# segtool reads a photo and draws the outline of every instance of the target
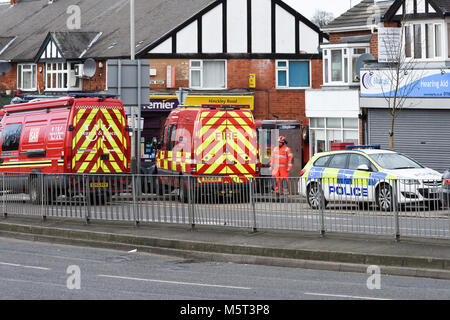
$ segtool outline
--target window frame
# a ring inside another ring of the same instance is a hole
[[[427,62],[434,61],[443,61],[447,59],[445,56],[446,51],[445,46],[446,43],[448,47],[448,42],[446,38],[447,34],[445,31],[446,27],[446,21],[440,20],[426,20],[422,21],[413,21],[409,22],[404,25],[403,40],[403,50],[402,54],[407,62],[414,60],[417,61],[423,61]],[[416,32],[415,28],[416,26],[420,27],[420,40],[421,48],[420,57],[416,57],[416,40],[415,36]],[[432,41],[432,57],[428,57],[429,54],[428,41]],[[440,37],[436,38],[438,26],[440,26]],[[409,43],[407,43],[407,35],[406,28],[409,28]],[[411,56],[407,56],[407,48],[410,48]],[[438,44],[440,45],[440,51],[437,55]],[[435,41],[439,38],[439,42]]]
[[[325,146],[323,152],[327,152],[331,151],[329,144],[329,131],[340,131],[341,141],[346,141],[345,136],[345,132],[357,133],[358,137],[357,140],[360,144],[360,129],[361,124],[358,118],[346,117],[311,117],[309,123],[309,136],[312,137],[314,136],[313,131],[322,131],[324,135],[324,140]],[[328,126],[328,119],[340,119],[340,128],[332,128]],[[358,125],[357,128],[350,128],[344,125],[346,119],[356,120]],[[310,142],[309,146],[310,150],[310,155],[313,156],[319,153],[317,151],[314,153],[316,146],[316,141],[313,142],[310,137]],[[321,127],[318,120],[322,120],[319,122],[324,124]],[[317,123],[319,125],[314,125]]]
[[[72,91],[78,91],[82,90],[83,86],[83,79],[79,77],[79,83],[78,87],[70,87],[70,81],[72,70],[74,73],[77,63],[69,62],[46,62],[45,65],[45,75],[44,79],[45,85],[45,91],[59,92]],[[62,87],[56,86],[53,85],[53,75],[55,75],[56,83],[58,83],[58,76],[61,75]],[[68,86],[64,87],[64,74],[67,78],[67,85]],[[50,74],[52,87],[49,87],[48,79]],[[56,66],[56,70],[52,70],[54,65]],[[61,66],[61,69],[58,67]]]
[[[211,59],[205,60],[195,59],[191,59],[193,60],[189,60],[189,88],[197,90],[227,90],[228,88],[228,79],[227,60],[225,59]],[[204,87],[204,62],[224,62],[224,87]],[[195,71],[199,71],[200,73],[200,86],[193,86],[192,81],[192,72]],[[193,62],[200,62],[200,66],[192,66]]]
[[[37,64],[33,63],[22,63],[17,65],[17,89],[19,89],[23,91],[37,91]],[[32,88],[25,88],[23,87],[24,79],[24,67],[31,67],[31,71],[26,71],[27,73],[31,72],[31,76],[32,78],[31,80],[34,85]]]
[[[290,60],[283,59],[279,60],[275,60],[275,88],[278,90],[296,90],[311,89],[312,87],[312,67],[311,60],[303,59],[292,59]],[[291,62],[308,62],[309,76],[308,80],[309,84],[308,86],[295,87],[291,87],[289,81],[289,63]],[[281,71],[285,71],[286,73],[286,86],[280,86],[279,83],[279,72]],[[284,67],[280,67],[279,64],[281,62],[286,62],[286,66]]]
[[[370,43],[351,43],[353,44],[341,45],[326,45],[322,46],[323,52],[323,86],[355,86],[360,84],[360,81],[354,81],[353,72],[353,58],[359,58],[363,53],[355,53],[355,50],[361,49],[368,53],[370,52]],[[341,64],[342,80],[338,81],[333,81],[332,69],[333,65],[332,60],[332,51],[341,51]]]
[[[5,152],[14,151],[18,151],[20,147],[20,144],[23,126],[22,123],[13,123],[5,126],[2,131],[3,131],[2,142],[2,151]],[[12,148],[11,146],[7,147],[5,145],[5,141],[8,128],[11,128],[12,126],[16,126],[20,129],[16,129],[16,131],[19,130],[19,135],[17,141]]]

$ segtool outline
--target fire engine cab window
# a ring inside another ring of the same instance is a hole
[[[168,151],[174,150],[173,149],[175,145],[176,129],[176,125],[170,125],[167,132],[166,149]]]
[[[4,131],[2,147],[2,151],[15,151],[19,149],[19,144],[22,126],[22,124],[12,124],[14,125],[9,125],[5,127]]]

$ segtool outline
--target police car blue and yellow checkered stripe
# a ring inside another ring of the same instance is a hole
[[[349,185],[367,186],[376,185],[378,181],[395,179],[395,176],[381,171],[383,169],[367,157],[363,153],[355,151],[343,151],[342,153],[358,154],[367,158],[379,171],[377,172],[366,172],[354,170],[319,167],[314,167],[313,164],[319,157],[338,154],[340,152],[326,152],[318,154],[312,158],[308,165],[305,168],[306,171],[304,177],[309,182],[312,180],[321,180],[327,183]]]

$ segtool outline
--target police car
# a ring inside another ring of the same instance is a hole
[[[307,198],[309,206],[313,209],[325,208],[328,202],[354,202],[362,204],[367,203],[375,203],[380,210],[389,211],[393,209],[394,198],[398,204],[417,203],[424,203],[430,207],[435,206],[439,201],[442,183],[442,174],[431,169],[425,167],[406,156],[392,151],[381,150],[379,146],[357,146],[348,148],[348,150],[327,152],[317,154],[310,160],[302,171],[299,186],[300,193]]]

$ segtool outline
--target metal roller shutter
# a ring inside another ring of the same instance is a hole
[[[429,167],[443,173],[446,169],[450,168],[450,130],[448,130],[450,119],[450,110],[402,110],[396,119],[395,124],[395,151],[405,154],[413,158],[425,166]],[[389,132],[391,124],[391,116],[388,110],[384,109],[369,109],[368,119],[369,127],[369,140],[370,144],[380,144],[384,149],[389,149]]]

